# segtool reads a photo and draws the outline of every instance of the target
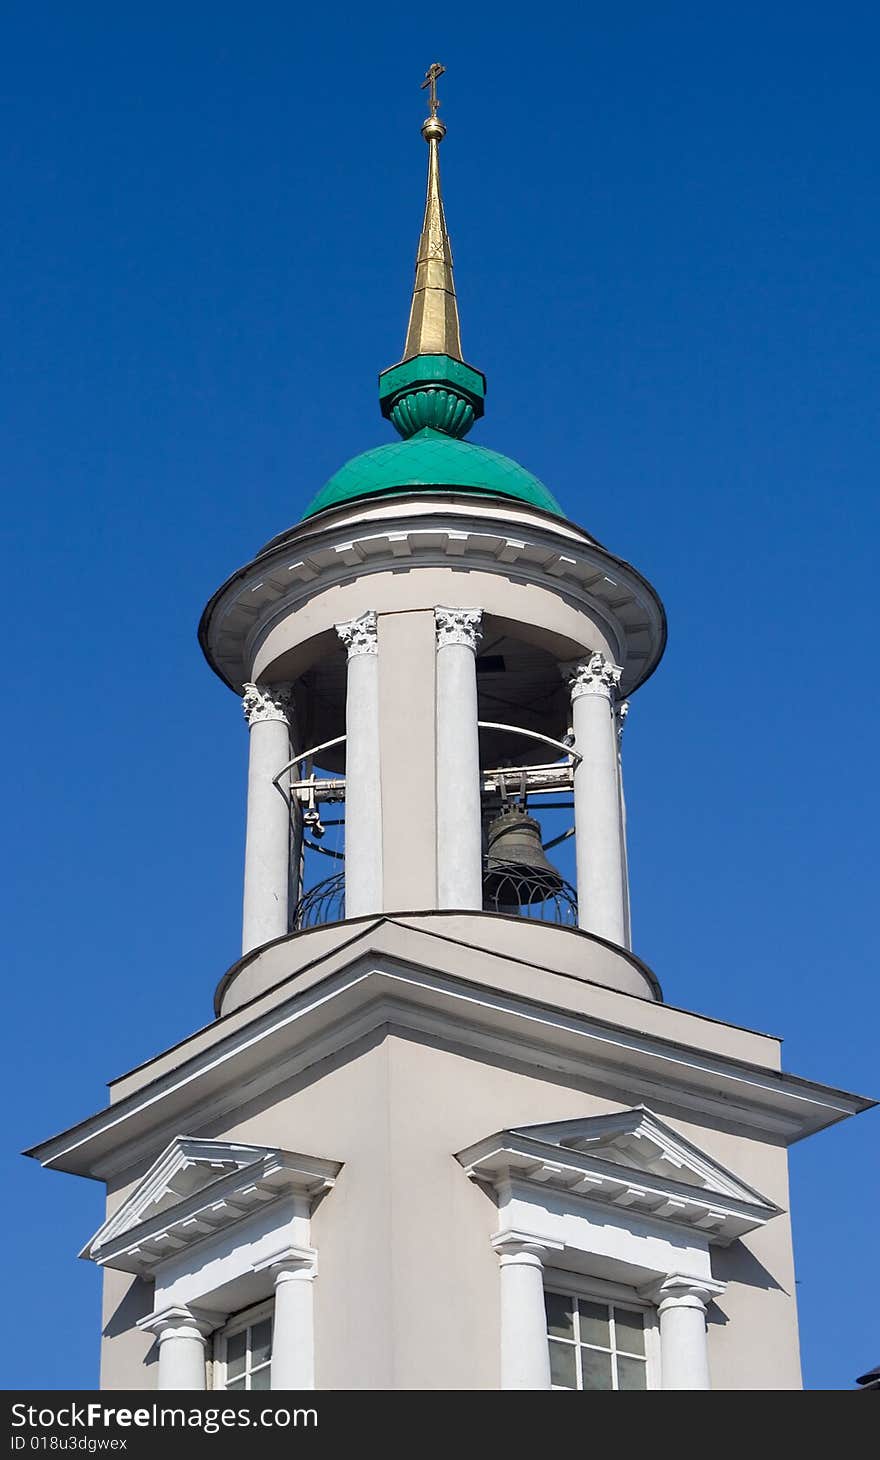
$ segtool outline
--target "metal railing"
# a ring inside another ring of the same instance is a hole
[[[489,869],[488,858],[484,858],[484,885],[483,910],[569,927],[578,927],[577,893],[569,883],[561,879],[552,879],[519,863],[503,863],[494,858]],[[302,897],[294,910],[293,928],[298,931],[343,921],[345,917],[345,873],[339,872],[313,886]]]
[[[555,761],[523,766],[504,766],[482,769],[481,784],[483,794],[497,793],[504,797],[512,787],[531,796],[570,792],[574,783],[574,773],[582,757],[567,740],[561,741],[542,733],[506,723],[479,720],[478,730],[499,732],[547,745],[559,753]]]
[[[558,876],[552,877],[523,864],[500,862],[483,856],[483,910],[511,915],[563,926],[578,927],[577,894],[575,888]],[[568,740],[558,740],[543,733],[507,723],[479,720],[478,730],[507,734],[546,746],[557,754],[555,761],[524,765],[504,765],[481,769],[481,790],[484,797],[503,806],[522,797],[523,807],[529,797],[571,796],[575,770],[582,757]],[[299,753],[273,777],[276,787],[289,797],[292,813],[297,805],[302,818],[299,845],[343,861],[344,853],[323,847],[309,836],[310,829],[318,838],[324,834],[319,808],[324,803],[345,801],[345,776],[316,776],[313,758],[322,752],[345,745],[347,736],[341,735]],[[297,931],[345,920],[345,872],[341,870],[308,888],[301,896],[292,914],[292,928]],[[572,826],[545,843],[545,850],[562,843],[575,833]],[[549,803],[547,809],[567,809],[569,802]],[[293,775],[285,788],[281,785],[283,777]]]
[[[293,925],[295,932],[322,925],[344,921],[345,914],[344,906],[345,898],[345,875],[343,870],[316,884],[304,893],[294,910]]]
[[[484,887],[483,910],[506,914],[569,927],[578,927],[578,906],[576,889],[560,877],[552,877],[520,863],[500,861],[483,857]]]

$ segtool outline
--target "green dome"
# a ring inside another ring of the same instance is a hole
[[[487,448],[474,445],[431,428],[425,428],[404,440],[369,450],[349,460],[331,477],[306,510],[305,517],[344,503],[368,497],[401,494],[415,488],[434,492],[444,490],[518,500],[563,517],[562,510],[550,492],[536,477],[510,458]]]

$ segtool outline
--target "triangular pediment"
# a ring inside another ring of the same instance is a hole
[[[653,1217],[702,1231],[710,1241],[729,1242],[775,1217],[780,1209],[717,1162],[712,1156],[673,1130],[646,1107],[642,1106],[610,1115],[519,1127],[495,1133],[456,1155],[470,1177],[494,1185],[514,1183],[530,1185],[628,1209],[643,1217]]]
[[[740,1180],[699,1147],[688,1141],[643,1105],[611,1115],[516,1128],[515,1133],[568,1150],[589,1154],[630,1171],[660,1176],[713,1193],[748,1202],[764,1202],[765,1198]]]
[[[168,1210],[213,1183],[256,1162],[270,1153],[269,1148],[180,1136],[171,1142],[113,1216],[107,1221],[94,1238],[91,1246],[102,1246],[150,1218]]]
[[[192,1245],[245,1218],[249,1212],[292,1191],[313,1194],[333,1185],[341,1164],[264,1146],[180,1136],[174,1138],[115,1212],[88,1243],[80,1255],[101,1263],[144,1274],[181,1247]]]

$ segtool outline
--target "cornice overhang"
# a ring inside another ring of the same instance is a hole
[[[656,670],[666,644],[666,619],[662,602],[653,587],[636,569],[607,550],[573,524],[538,509],[512,503],[472,501],[452,494],[427,501],[406,497],[322,514],[275,540],[223,584],[206,605],[199,627],[199,641],[209,664],[224,682],[240,694],[260,642],[274,625],[325,589],[370,573],[444,567],[500,573],[511,581],[546,587],[606,626],[622,665],[621,694],[630,695]]]
[[[485,955],[486,983],[456,977],[455,948],[442,969],[435,939],[406,937],[407,930],[387,924],[369,929],[361,945],[330,957],[305,988],[303,978],[294,978],[176,1048],[173,1064],[160,1055],[150,1064],[162,1071],[151,1079],[148,1065],[139,1074],[139,1084],[104,1110],[26,1152],[47,1166],[104,1180],[156,1151],[179,1130],[194,1127],[240,1107],[244,1087],[250,1099],[389,1028],[416,1038],[440,1038],[456,1048],[507,1060],[517,1067],[557,1071],[591,1083],[707,1116],[787,1144],[869,1107],[875,1102],[768,1068],[715,1054],[591,1016],[587,1006],[598,995],[656,1011],[667,1008],[512,967],[503,959]],[[529,988],[571,989],[568,1006],[533,997]],[[413,948],[420,948],[420,962],[410,961]]]
[[[456,1154],[468,1177],[491,1186],[559,1192],[568,1200],[582,1200],[629,1211],[636,1215],[700,1232],[710,1243],[725,1246],[763,1225],[782,1210],[715,1162],[711,1156],[685,1140],[644,1106],[609,1117],[588,1117],[580,1121],[500,1131]]]
[[[333,1186],[342,1163],[276,1149],[176,1136],[118,1209],[78,1254],[101,1265],[149,1277],[159,1265],[183,1249],[193,1247],[246,1219],[250,1214],[289,1195],[312,1199]]]

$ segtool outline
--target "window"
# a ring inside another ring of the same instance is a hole
[[[272,1349],[273,1319],[271,1305],[231,1320],[218,1336],[215,1349],[214,1388],[229,1391],[257,1391],[270,1389],[270,1368]]]
[[[644,1312],[621,1305],[549,1291],[545,1295],[552,1389],[561,1390],[645,1390],[648,1386]]]

